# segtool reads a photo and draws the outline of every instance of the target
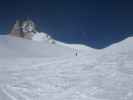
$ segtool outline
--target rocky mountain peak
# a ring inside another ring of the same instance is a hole
[[[23,21],[17,20],[12,29],[10,33],[9,32],[10,35],[19,37],[31,40],[40,41],[48,41],[52,43],[54,43],[54,41],[51,37],[51,36],[46,33],[42,32],[39,32],[36,28],[36,27],[35,23],[31,20],[25,20]]]

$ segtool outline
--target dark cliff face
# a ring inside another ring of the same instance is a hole
[[[10,33],[9,34],[13,36],[22,37],[23,37],[23,35],[21,29],[21,24],[19,20],[17,20],[12,29]]]

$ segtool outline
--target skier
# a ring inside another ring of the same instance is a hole
[[[79,54],[76,52],[75,55],[76,56]]]

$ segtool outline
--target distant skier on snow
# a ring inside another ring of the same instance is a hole
[[[73,49],[74,53],[75,51],[74,55],[77,56],[78,56],[78,50],[77,49]]]
[[[78,53],[76,51],[75,56],[78,56]]]

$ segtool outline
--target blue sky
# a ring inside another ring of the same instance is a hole
[[[83,43],[92,47],[97,48],[103,48],[112,44],[113,43],[120,41],[132,35],[133,31],[133,5],[132,7],[133,1],[123,0],[124,1],[116,0],[20,0],[2,0],[4,1],[0,1],[0,32],[3,33],[8,33],[12,27],[12,26],[15,22],[16,19],[23,19],[30,18],[36,22],[40,31],[43,31],[48,33],[54,37],[54,38],[65,42],[72,43]]]

